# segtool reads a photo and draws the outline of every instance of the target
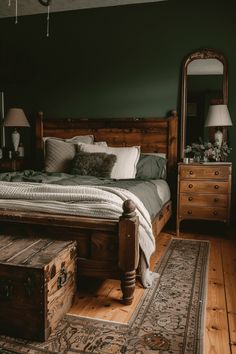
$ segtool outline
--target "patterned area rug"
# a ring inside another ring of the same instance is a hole
[[[130,321],[127,325],[72,316],[66,316],[58,327],[56,332],[50,336],[48,342],[40,343],[0,336],[0,353],[7,353],[50,354],[54,353],[73,354],[77,353],[116,354],[120,353],[145,354],[157,353],[161,354],[172,353],[189,353],[199,354],[203,352],[202,346],[203,342],[203,319],[205,304],[209,242],[203,241],[172,239],[161,261],[154,271],[160,273],[160,278],[155,279],[153,287],[145,291],[142,302]]]

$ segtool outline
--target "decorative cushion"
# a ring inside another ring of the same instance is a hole
[[[44,168],[46,172],[69,172],[71,168],[71,164],[74,157],[77,151],[77,144],[75,144],[55,139],[47,139],[45,143],[45,164]]]
[[[91,153],[79,151],[75,156],[72,162],[72,168],[70,173],[73,174],[83,175],[87,175],[99,177],[105,177],[109,178],[111,174],[112,169],[117,159],[116,155],[112,154],[102,153]]]
[[[94,136],[92,135],[85,135],[83,136],[75,136],[71,138],[63,140],[66,142],[76,143],[80,143],[79,142],[90,144],[93,144],[94,140]]]
[[[166,166],[167,160],[164,158],[158,155],[154,155],[150,154],[151,155],[145,154],[141,154],[140,158],[137,165],[137,169],[136,178],[143,179],[166,179]]]
[[[75,136],[71,138],[67,139],[60,138],[56,137],[43,137],[44,144],[48,139],[51,139],[61,141],[75,143],[75,144],[80,142],[89,144],[93,144],[94,140],[94,136],[92,135],[86,135],[82,136]]]
[[[79,144],[80,151],[87,152],[101,152],[109,154],[113,154],[116,155],[117,159],[111,172],[111,178],[118,179],[126,179],[135,178],[136,172],[136,167],[140,154],[140,147],[109,147],[97,145],[85,144],[81,143],[83,144]]]

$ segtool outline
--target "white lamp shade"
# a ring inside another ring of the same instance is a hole
[[[210,105],[209,108],[207,117],[205,123],[205,127],[213,127],[228,126],[232,126],[232,122],[230,116],[227,105]]]
[[[19,108],[12,108],[8,110],[8,111],[4,121],[4,125],[10,127],[30,127],[30,125],[24,113],[23,109]]]

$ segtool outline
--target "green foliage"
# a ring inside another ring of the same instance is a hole
[[[216,161],[227,161],[232,149],[224,142],[220,147],[218,143],[205,142],[200,138],[198,143],[192,143],[191,145],[187,145],[185,149],[185,156],[187,157],[191,157],[203,160]]]

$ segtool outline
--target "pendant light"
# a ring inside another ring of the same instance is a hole
[[[38,0],[39,3],[40,4],[43,6],[47,7],[47,25],[46,36],[49,37],[50,21],[50,5],[52,0]],[[19,23],[18,22],[18,0],[15,0],[15,24]],[[8,6],[12,6],[11,5],[12,0],[8,0]]]

